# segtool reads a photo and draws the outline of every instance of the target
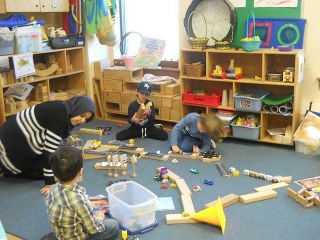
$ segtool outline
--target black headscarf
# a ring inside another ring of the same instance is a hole
[[[64,101],[64,105],[66,106],[68,117],[71,118],[82,114],[86,112],[91,112],[92,114],[92,116],[85,122],[87,122],[91,121],[94,117],[95,113],[95,107],[93,102],[92,99],[86,96],[77,96],[73,97],[68,100]]]

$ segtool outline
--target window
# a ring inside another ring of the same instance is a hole
[[[128,32],[139,32],[142,36],[166,40],[166,47],[163,58],[169,60],[177,60],[179,55],[179,42],[178,19],[178,0],[119,0],[120,23],[119,25],[121,36]],[[139,44],[141,39],[138,34],[131,34],[126,39],[124,46],[128,54],[135,54],[139,48]],[[115,57],[120,57],[120,52],[118,49]]]

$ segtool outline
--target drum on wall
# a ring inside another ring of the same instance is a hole
[[[184,20],[184,26],[188,34],[188,19],[191,13],[195,12],[192,17],[192,19],[190,22],[190,36],[196,38],[200,38],[206,36],[206,27],[208,34],[209,39],[208,45],[214,45],[214,40],[223,40],[232,41],[233,35],[234,30],[235,32],[237,21],[237,15],[233,6],[229,1],[225,0],[193,0],[186,12]],[[207,26],[205,25],[202,14],[205,16]]]
[[[261,48],[268,48],[281,46],[285,45],[289,46],[293,46],[296,48],[301,49],[303,48],[304,32],[306,21],[306,19],[296,19],[282,18],[284,19],[276,18],[255,18],[256,25],[255,30],[256,35],[259,36],[262,41]],[[253,23],[252,19],[249,19],[249,36],[252,36],[253,32]]]

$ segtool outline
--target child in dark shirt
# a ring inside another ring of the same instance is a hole
[[[152,87],[150,83],[143,81],[138,85],[137,90],[137,100],[131,102],[128,108],[128,122],[132,125],[127,129],[123,130],[117,133],[116,138],[118,140],[124,140],[141,137],[144,138],[150,138],[164,141],[168,139],[168,134],[161,128],[155,127],[155,111],[152,102],[147,98],[151,95]],[[138,115],[139,109],[142,103],[146,106],[150,106],[145,109],[145,110],[141,118]]]

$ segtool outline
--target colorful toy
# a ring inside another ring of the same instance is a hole
[[[247,176],[256,178],[268,181],[275,183],[276,183],[280,182],[282,177],[280,176],[274,176],[268,175],[245,169],[243,172],[243,174]]]
[[[230,172],[232,176],[239,176],[240,174],[240,172],[233,167],[231,167],[229,168],[229,172]]]
[[[197,185],[193,187],[193,191],[196,192],[200,192],[201,191],[201,187],[198,185]]]
[[[294,68],[289,67],[287,68],[283,71],[283,82],[286,83],[293,83],[294,81]]]
[[[191,168],[190,171],[191,173],[195,174],[199,174],[199,170],[195,168]]]
[[[211,180],[205,179],[204,182],[204,184],[209,185],[213,185],[214,184],[213,180]]]
[[[135,143],[134,139],[129,139],[129,144],[130,144],[134,145]]]
[[[157,181],[161,181],[160,175],[156,175],[155,177],[154,175],[154,180]]]
[[[122,230],[121,234],[122,240],[127,240],[128,239],[128,235],[127,230]]]
[[[172,161],[173,164],[176,164],[180,162],[178,160],[174,158]]]
[[[234,59],[231,59],[230,62],[228,70],[221,68],[221,66],[217,65],[216,66],[211,75],[212,78],[219,79],[233,79],[238,80],[243,78],[244,76],[242,72],[242,68],[240,67],[235,67],[234,64]]]
[[[160,174],[159,175],[161,180],[168,179],[168,169],[166,167],[162,167],[160,170]]]
[[[164,183],[163,183],[160,188],[161,189],[167,189],[167,185]]]
[[[96,150],[101,146],[102,142],[100,141],[93,140],[93,142],[91,146],[89,146],[90,149],[95,150]]]
[[[170,186],[170,188],[176,188],[177,187],[175,183],[171,183]]]
[[[169,180],[168,179],[164,179],[163,178],[162,183],[166,183],[165,184],[169,182]]]
[[[122,128],[122,123],[118,123],[118,128]]]

